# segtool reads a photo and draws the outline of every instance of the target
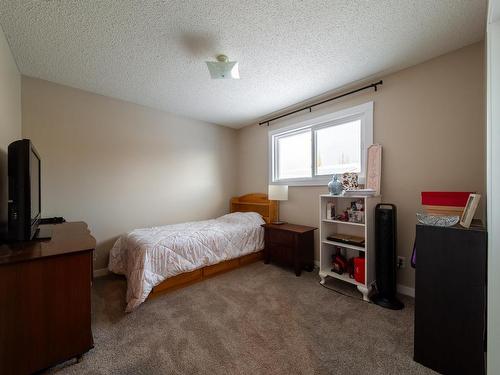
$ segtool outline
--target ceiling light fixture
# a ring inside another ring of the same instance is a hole
[[[217,55],[217,62],[210,61],[206,61],[210,73],[211,79],[240,79],[238,67],[238,62],[234,61],[230,61],[226,55]]]

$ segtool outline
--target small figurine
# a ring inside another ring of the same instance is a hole
[[[337,220],[342,221],[349,221],[349,215],[347,210],[345,211],[343,211],[337,218]]]
[[[357,212],[358,211],[364,211],[364,204],[362,200],[358,200],[355,204]]]

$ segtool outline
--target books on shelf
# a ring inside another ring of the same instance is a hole
[[[425,213],[430,215],[443,216],[461,216],[463,212],[470,194],[470,192],[421,192],[421,203]]]
[[[327,240],[356,246],[363,247],[365,246],[365,239],[362,237],[355,236],[351,235],[341,234],[333,234],[329,236],[328,235]]]

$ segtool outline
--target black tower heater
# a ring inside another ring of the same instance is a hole
[[[383,307],[395,310],[401,310],[405,305],[396,298],[396,222],[397,218],[396,211],[396,206],[392,204],[377,204],[375,211],[375,247],[376,279],[377,293],[372,297],[372,301],[376,304]]]

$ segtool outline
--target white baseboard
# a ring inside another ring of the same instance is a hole
[[[401,294],[409,296],[414,298],[415,296],[415,289],[410,287],[399,284],[397,286],[397,292]]]
[[[109,270],[106,268],[100,268],[102,269],[98,269],[94,270],[93,274],[94,278],[102,277],[107,275],[109,274]]]

